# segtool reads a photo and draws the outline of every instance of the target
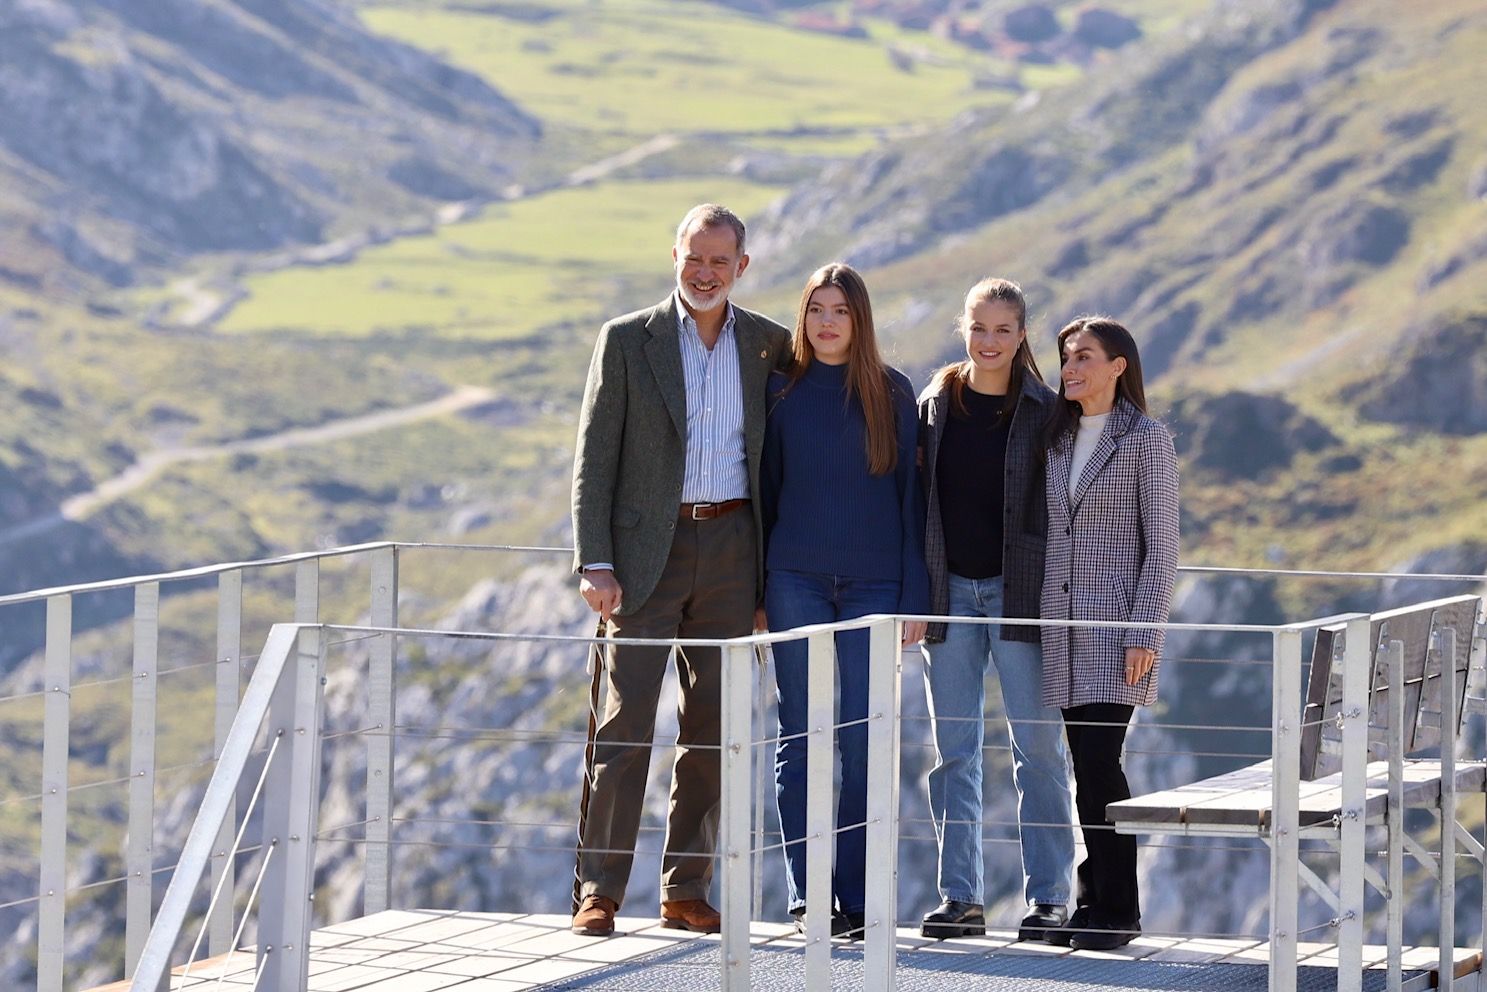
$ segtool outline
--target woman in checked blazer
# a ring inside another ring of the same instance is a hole
[[[1049,521],[1041,611],[1043,619],[1165,623],[1168,618],[1178,559],[1178,471],[1172,439],[1164,427],[1147,415],[1138,350],[1127,328],[1107,317],[1079,317],[1058,334],[1062,385],[1049,426],[1046,489]],[[1115,834],[1104,814],[1107,804],[1131,797],[1121,763],[1121,751],[1134,707],[1154,704],[1164,631],[1156,628],[1085,628],[1054,626],[1043,628],[1042,702],[1062,709],[1075,775],[1077,809],[1088,854],[1077,870],[1076,908],[1067,925],[1047,938],[1080,949],[1111,949],[1128,943],[1140,931],[1135,838]]]

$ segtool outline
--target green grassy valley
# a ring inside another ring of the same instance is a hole
[[[255,277],[246,283],[249,296],[218,324],[222,333],[276,332],[308,336],[336,335],[367,336],[407,334],[411,348],[422,351],[421,336],[442,340],[531,338],[547,327],[589,321],[614,309],[632,309],[664,286],[677,205],[713,198],[754,214],[783,191],[783,187],[734,179],[611,179],[491,205],[477,219],[443,228],[431,235],[369,249],[347,264],[321,268],[296,268]]]

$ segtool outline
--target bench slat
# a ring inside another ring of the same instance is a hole
[[[1191,784],[1110,804],[1106,815],[1115,825],[1192,823],[1213,826],[1231,826],[1243,832],[1269,829],[1271,796],[1271,763],[1266,761]],[[1300,822],[1303,827],[1327,822],[1342,812],[1340,773],[1300,785]],[[1437,759],[1407,759],[1404,768],[1404,800],[1407,808],[1436,806],[1441,796],[1441,767]],[[1372,762],[1367,766],[1366,815],[1371,820],[1384,816],[1387,800],[1388,762]],[[1487,782],[1487,763],[1458,761],[1456,772],[1457,790],[1482,792]]]

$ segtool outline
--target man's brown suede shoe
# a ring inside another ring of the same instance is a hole
[[[611,936],[614,932],[614,922],[618,907],[617,903],[605,896],[594,894],[585,897],[572,921],[572,931],[577,934],[591,936]]]
[[[663,901],[661,905],[661,924],[664,928],[679,929],[702,933],[719,933],[721,928],[721,917],[719,912],[702,899]]]

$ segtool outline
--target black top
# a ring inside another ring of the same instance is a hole
[[[953,401],[948,404],[949,413],[938,453],[937,476],[938,496],[942,518],[948,572],[970,579],[985,579],[1003,574],[1003,515],[1005,458],[1011,417],[1000,417],[1007,396],[978,394],[967,386],[962,392],[967,413],[956,412]]]

